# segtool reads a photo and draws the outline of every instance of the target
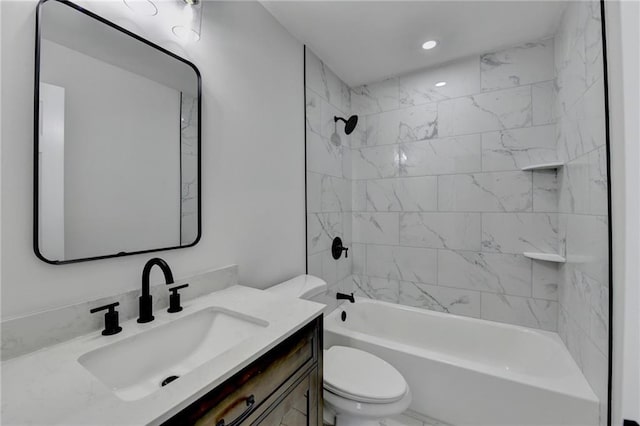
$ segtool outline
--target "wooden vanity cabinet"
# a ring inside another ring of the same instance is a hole
[[[278,426],[322,426],[322,314],[293,335],[223,383],[207,393],[163,424],[168,425],[235,426],[245,425]]]

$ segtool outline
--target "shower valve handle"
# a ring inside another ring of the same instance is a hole
[[[342,245],[342,241],[340,237],[335,237],[333,241],[331,251],[332,251],[332,255],[335,260],[337,260],[341,257],[343,250],[345,253],[345,258],[348,258],[348,248]]]

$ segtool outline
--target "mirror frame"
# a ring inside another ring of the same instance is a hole
[[[128,30],[68,0],[39,0],[36,11],[35,32],[34,112],[33,123],[34,146],[33,159],[34,163],[33,186],[33,247],[36,257],[49,264],[56,265],[69,264],[87,261],[104,259],[176,249],[186,248],[194,246],[199,242],[202,236],[202,172],[201,168],[202,126],[202,88],[201,75],[197,67],[191,62]],[[113,254],[67,260],[51,260],[46,258],[39,249],[39,122],[39,98],[41,36],[42,6],[48,2],[56,2],[72,8],[94,20],[98,23],[107,25],[115,30],[123,33],[142,43],[186,64],[194,70],[197,78],[198,110],[197,147],[198,151],[197,160],[197,194],[198,198],[197,209],[198,227],[196,239],[188,245],[182,245],[129,252],[121,252]]]

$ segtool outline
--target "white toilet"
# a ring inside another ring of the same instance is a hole
[[[323,364],[324,388],[324,422],[338,426],[379,426],[379,420],[402,413],[408,408],[411,402],[410,390],[403,376],[391,365],[380,358],[364,351],[344,346],[334,346],[324,351]],[[326,291],[327,285],[322,279],[308,275],[302,275],[272,287],[267,290],[288,297],[293,297],[317,301],[323,303],[322,297]]]

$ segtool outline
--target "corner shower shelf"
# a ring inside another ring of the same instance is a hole
[[[565,164],[562,162],[548,162],[550,163],[545,163],[530,165],[522,168],[521,170],[524,171],[547,170],[550,170],[557,169],[563,166]]]
[[[523,254],[524,256],[532,259],[550,262],[561,263],[565,263],[567,259],[557,254],[543,253],[529,252],[524,252]]]

